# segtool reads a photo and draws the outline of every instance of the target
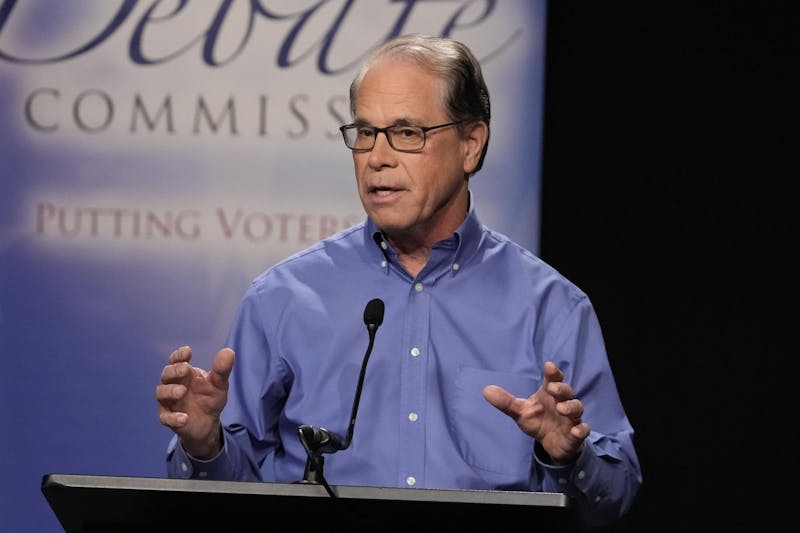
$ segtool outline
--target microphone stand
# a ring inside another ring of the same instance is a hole
[[[309,425],[302,425],[298,427],[298,435],[307,455],[303,479],[297,483],[314,484],[322,484],[331,497],[337,497],[323,475],[324,463],[323,453],[334,453],[348,448],[352,440],[355,422],[368,361],[374,345],[375,334],[383,319],[384,305],[380,299],[373,299],[367,305],[364,312],[364,321],[367,327],[369,336],[369,343],[362,363],[352,407],[348,430],[344,442],[337,436],[324,428],[317,429]]]
[[[325,478],[323,474],[324,462],[324,448],[328,443],[324,436],[320,436],[321,432],[308,425],[301,425],[298,429],[298,433],[299,439],[305,450],[307,455],[303,479],[297,483],[308,484],[322,484],[325,488],[327,493],[333,498],[337,497]]]

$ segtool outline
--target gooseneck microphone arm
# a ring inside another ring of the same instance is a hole
[[[382,300],[376,298],[369,301],[364,310],[364,322],[367,327],[369,336],[369,343],[362,364],[352,406],[348,429],[344,441],[335,434],[324,428],[317,429],[309,425],[302,425],[298,427],[298,435],[307,455],[304,477],[301,483],[309,483],[313,484],[322,483],[331,497],[337,497],[323,476],[324,459],[322,453],[334,453],[348,448],[352,440],[357,413],[368,361],[373,348],[376,331],[382,323],[385,308]]]
[[[351,412],[349,425],[344,443],[342,445],[342,450],[348,448],[352,440],[359,403],[366,371],[367,363],[373,348],[376,331],[383,321],[384,305],[382,301],[378,299],[374,299],[369,302],[365,310],[364,319],[368,330],[369,338],[369,343],[362,364],[357,385]],[[370,309],[370,305],[380,309],[374,309],[369,313]]]

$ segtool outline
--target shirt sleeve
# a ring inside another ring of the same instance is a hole
[[[282,388],[279,379],[272,381],[268,378],[281,374],[272,370],[269,347],[259,307],[259,294],[254,284],[246,293],[237,311],[227,343],[236,354],[226,406],[221,416],[224,440],[223,448],[217,456],[208,460],[200,460],[189,455],[181,446],[176,436],[171,439],[167,452],[167,473],[170,478],[223,480],[228,481],[263,481],[261,469],[266,457],[274,450],[277,440],[277,420]]]
[[[563,466],[548,464],[545,451],[539,446],[534,446],[534,478],[540,481],[538,490],[560,492],[570,497],[578,509],[581,517],[589,525],[600,525],[612,522],[624,514],[632,504],[642,481],[640,467],[633,443],[633,430],[621,403],[609,363],[599,323],[591,303],[584,295],[564,318],[554,341],[544,353],[545,358],[553,361],[565,374],[565,380],[573,389],[575,398],[580,399],[584,406],[584,421],[588,423],[591,431],[578,458],[571,464]]]

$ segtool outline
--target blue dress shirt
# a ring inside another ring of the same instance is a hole
[[[367,368],[351,445],[345,450],[325,455],[324,477],[332,485],[561,492],[573,497],[589,524],[615,520],[630,507],[642,479],[632,439],[633,431],[619,398],[594,309],[585,293],[536,256],[479,222],[473,208],[454,235],[435,244],[425,267],[414,279],[397,263],[397,254],[370,220],[336,234],[272,266],[254,280],[241,301],[228,341],[236,356],[226,408],[222,414],[225,443],[220,455],[206,462],[188,456],[173,438],[168,450],[168,476],[176,478],[292,482],[302,479],[307,457],[296,431],[301,424],[323,427],[344,437],[348,428],[355,391],[369,336],[362,316],[366,303],[376,297],[385,302],[385,317],[377,332]],[[544,362],[553,360],[586,408],[583,418],[592,430],[578,459],[570,466],[548,466],[545,453],[506,416],[483,399],[482,388],[493,383],[520,397],[528,397],[540,387]]]

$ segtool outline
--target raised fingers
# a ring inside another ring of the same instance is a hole
[[[161,378],[161,383],[167,384],[170,383],[179,383],[186,379],[192,372],[191,366],[186,362],[179,362],[167,365],[162,369]]]
[[[587,423],[583,422],[578,424],[577,424],[570,428],[570,433],[572,437],[581,442],[583,442],[589,436],[590,432],[590,427]]]
[[[184,397],[187,391],[187,387],[182,384],[159,384],[156,388],[156,398],[159,403],[168,403],[180,400]]]
[[[573,391],[571,387],[568,383],[561,381],[556,382],[549,382],[547,385],[547,392],[557,401],[564,401],[569,400],[573,398]]]
[[[551,361],[547,361],[544,366],[544,377],[545,381],[550,382],[560,382],[564,380],[564,375],[562,371]]]
[[[179,384],[159,384],[156,388],[156,397],[158,405],[159,422],[174,429],[184,426],[188,422],[188,417],[184,412],[174,410],[181,400],[185,397],[187,390],[186,386]]]
[[[209,379],[214,386],[220,389],[227,389],[228,383],[228,379],[233,367],[235,359],[235,354],[233,350],[229,348],[223,348],[217,352],[212,362],[212,369],[209,375]]]
[[[163,425],[175,429],[183,427],[188,423],[188,414],[181,412],[174,412],[161,407],[159,410],[159,422]]]
[[[482,392],[485,400],[504,413],[509,416],[515,417],[519,414],[513,409],[515,397],[501,387],[494,385],[489,385],[484,388]]]
[[[571,419],[576,422],[580,422],[584,413],[584,409],[581,401],[576,399],[571,399],[569,400],[556,403],[556,409],[558,413]]]
[[[170,354],[169,359],[169,363],[186,362],[190,361],[192,353],[190,346],[182,346],[177,349]]]

